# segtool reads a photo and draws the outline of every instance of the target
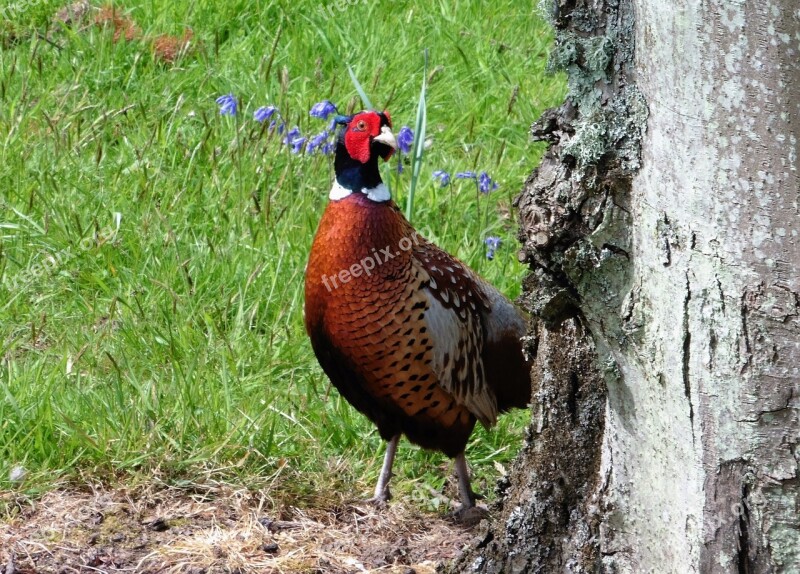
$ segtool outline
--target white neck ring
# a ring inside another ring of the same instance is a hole
[[[372,188],[363,188],[359,191],[365,194],[371,200],[377,202],[385,202],[392,198],[387,186],[382,181],[378,185]],[[350,195],[353,191],[342,186],[338,181],[334,180],[332,188],[329,194],[329,199],[334,201],[342,199]]]

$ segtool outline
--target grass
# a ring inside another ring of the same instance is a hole
[[[115,4],[118,14],[139,26],[131,40],[116,40],[109,26],[52,23],[59,1],[13,2],[0,29],[0,460],[0,489],[36,493],[64,481],[164,480],[195,482],[211,476],[257,487],[272,483],[285,496],[307,503],[336,489],[366,495],[379,470],[383,449],[374,428],[333,391],[314,359],[302,325],[302,282],[307,253],[329,189],[333,168],[327,156],[297,156],[251,117],[257,107],[274,103],[305,135],[321,130],[324,123],[307,115],[312,103],[328,97],[344,109],[358,100],[345,68],[350,63],[377,106],[390,108],[395,126],[413,125],[423,62],[421,45],[431,49],[427,98],[429,147],[415,199],[414,225],[513,297],[525,271],[516,261],[516,225],[510,203],[543,151],[529,143],[528,126],[545,109],[563,99],[564,79],[545,74],[550,30],[531,9],[515,2],[357,2],[339,12],[338,3],[243,1],[208,3],[135,0]],[[508,463],[518,449],[527,413],[505,416],[494,432],[476,431],[467,450],[479,482],[491,487],[497,474],[493,462]],[[426,493],[443,485],[445,457],[403,444],[396,465],[395,493]],[[501,187],[487,196],[478,194],[473,181],[457,180],[442,190],[430,178],[433,169],[488,171]],[[158,58],[151,39],[163,34],[181,36],[188,27],[193,33],[190,51],[173,63]],[[220,117],[214,99],[229,92],[239,99],[239,115]],[[403,205],[411,171],[407,169],[391,181],[398,203]],[[499,235],[504,243],[493,261],[486,260],[484,238]],[[8,481],[16,465],[28,471],[24,482]]]

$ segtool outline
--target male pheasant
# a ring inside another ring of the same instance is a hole
[[[527,326],[523,316],[508,299],[462,263],[419,235],[402,215],[379,175],[378,157],[388,160],[397,147],[388,112],[365,111],[339,121],[346,126],[338,136],[335,154],[335,178],[328,203],[312,245],[305,280],[305,324],[317,359],[335,387],[352,405],[376,424],[381,437],[389,443],[373,500],[384,503],[390,496],[388,485],[397,444],[401,435],[424,448],[438,450],[455,459],[463,512],[476,504],[463,452],[476,420],[488,427],[494,424],[499,413],[514,407],[526,407],[531,395],[530,366],[523,354],[520,340]]]

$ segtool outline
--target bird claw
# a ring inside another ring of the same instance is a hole
[[[374,506],[379,509],[385,509],[388,505],[388,501],[392,498],[391,493],[387,490],[381,494],[377,494],[369,499],[364,500],[364,503]]]
[[[378,510],[385,510],[388,506],[388,501],[384,499],[372,497],[372,498],[364,500],[364,503],[374,507]]]
[[[478,524],[482,520],[489,517],[489,512],[485,507],[473,506],[465,507],[463,504],[461,507],[450,514],[451,519],[456,523],[465,526],[473,526]]]

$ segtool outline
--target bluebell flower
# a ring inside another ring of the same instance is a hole
[[[291,143],[292,147],[292,153],[296,154],[300,153],[303,145],[306,141],[306,137],[298,137],[293,139]]]
[[[476,179],[477,177],[476,173],[472,171],[467,171],[465,172],[460,172],[456,173],[456,178],[461,179]]]
[[[301,133],[299,127],[295,126],[287,133],[283,140],[283,144],[291,144],[299,137],[301,137]],[[279,127],[279,133],[283,130]]]
[[[328,100],[324,100],[313,105],[309,113],[312,117],[316,117],[325,120],[333,113],[337,113],[337,109],[335,105]]]
[[[323,145],[320,150],[323,154],[327,155],[331,153],[335,150],[336,143],[333,141],[328,141],[327,143],[323,144]]]
[[[451,177],[449,173],[443,170],[435,170],[432,175],[433,179],[438,179],[440,183],[440,187],[445,187],[449,185]]]
[[[306,154],[312,154],[321,146],[327,141],[330,135],[328,130],[324,130],[324,131],[314,136],[310,139],[306,148]]]
[[[215,102],[220,106],[220,115],[226,115],[235,116],[237,112],[237,102],[235,98],[232,93],[218,97]]]
[[[497,183],[493,182],[488,173],[484,171],[480,173],[477,180],[480,192],[484,193],[488,193],[498,187]]]
[[[409,154],[414,138],[414,134],[412,130],[407,126],[403,126],[400,130],[397,137],[397,143],[400,151],[405,154]]]
[[[273,116],[277,110],[276,106],[269,105],[271,106],[263,106],[257,109],[254,113],[254,119],[257,121],[262,123]]]
[[[487,247],[486,255],[487,259],[492,260],[494,257],[496,251],[500,246],[502,242],[501,238],[496,236],[490,236],[485,239],[485,243]]]
[[[279,125],[276,120],[272,120],[269,126],[270,131],[271,130],[277,127],[277,130],[278,134],[282,134],[285,128],[285,123],[283,122],[282,121]]]

